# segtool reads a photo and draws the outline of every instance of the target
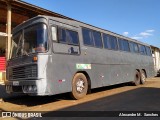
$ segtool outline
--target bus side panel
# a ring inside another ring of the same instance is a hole
[[[59,54],[55,54],[53,53],[50,61],[50,65],[49,63],[48,66],[50,69],[49,68],[47,72],[48,76],[47,74],[48,77],[47,79],[48,83],[47,86],[50,93],[51,94],[56,94],[70,92],[72,89],[72,80],[75,74],[78,70],[76,68],[76,63],[81,63],[79,58],[80,58],[80,56],[72,55]]]
[[[134,69],[130,69],[131,67],[131,65],[104,65],[96,64],[92,64],[92,72],[91,76],[92,88],[94,88],[99,87],[112,85],[121,83],[133,81],[134,79]]]
[[[141,68],[145,70],[147,77],[148,78],[155,76],[155,72],[154,67],[153,58],[150,56],[143,56],[143,59],[141,59],[141,66],[142,64]]]

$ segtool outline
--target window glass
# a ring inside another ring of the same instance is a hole
[[[79,43],[79,41],[78,32],[72,31],[73,30],[69,30],[62,28],[58,28],[58,32],[59,42],[63,43],[70,44],[78,45]]]
[[[141,45],[139,45],[140,54],[145,55],[146,55],[146,53],[145,46]]]
[[[123,43],[125,52],[126,51],[130,51],[129,46],[129,44],[127,40],[124,40]]]
[[[148,56],[151,56],[151,51],[150,47],[146,46],[144,47],[146,47],[146,51]]]
[[[119,43],[119,49],[123,51],[129,51],[129,45],[127,40],[121,39],[120,38],[118,39]]]
[[[103,34],[103,36],[104,48],[111,49],[109,38],[109,35],[105,34]]]
[[[59,27],[58,30],[58,34],[59,42],[66,43],[67,43],[66,34],[65,29]]]
[[[55,41],[57,41],[57,31],[56,27],[53,27],[52,25],[51,30],[52,40]]]
[[[130,47],[130,51],[134,53],[138,53],[139,52],[138,45],[138,44],[133,42],[129,42]]]
[[[116,50],[117,50],[117,38],[113,36],[110,35],[109,38],[110,43],[111,47],[111,49]]]
[[[132,42],[129,43],[130,47],[130,51],[134,53],[135,52],[134,47],[134,43]]]
[[[101,33],[99,32],[93,31],[93,35],[95,44],[95,47],[102,48],[103,46],[102,47],[102,42]]]
[[[107,34],[103,34],[104,46],[104,47],[108,49],[117,50],[117,38],[113,36]]]
[[[139,51],[138,44],[136,43],[134,43],[134,49],[135,53],[139,53]]]
[[[89,45],[93,46],[95,44],[93,42],[92,31],[88,29],[84,28],[82,28],[83,37],[83,41],[85,45]]]
[[[78,45],[79,44],[78,33],[74,31],[68,30],[66,30],[66,32],[67,40],[69,44],[73,44]]]
[[[29,53],[42,52],[46,52],[48,44],[47,46],[47,26],[44,24],[36,24],[38,25],[34,25],[29,27],[25,29],[24,30],[24,47],[23,54],[28,55]],[[22,42],[23,45],[23,38],[21,42]]]
[[[17,43],[19,43],[20,40],[21,42],[22,36],[22,32],[17,32],[19,33],[13,34],[12,41],[12,45],[11,49],[12,47],[11,53],[12,57],[15,57],[19,54],[21,54],[17,52],[19,52],[18,49],[18,45],[20,49],[21,46]]]

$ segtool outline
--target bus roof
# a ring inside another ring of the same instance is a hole
[[[116,33],[102,28],[97,27],[93,25],[88,24],[77,20],[70,20],[62,18],[53,17],[49,16],[45,16],[43,17],[47,17],[47,18],[59,21],[62,21],[66,23],[67,21],[68,25],[71,21],[73,25],[74,23],[75,26],[80,25],[78,26],[84,27],[98,31],[102,32],[103,33],[107,33],[114,36],[124,39],[126,39],[130,41],[145,45],[150,46],[149,44],[145,43],[142,42],[135,39],[130,38]]]
[[[39,18],[45,18],[49,20],[49,19],[52,20],[64,23],[66,23],[73,26],[78,27],[78,26],[85,27],[89,29],[90,29],[104,33],[106,33],[114,36],[119,38],[126,39],[130,41],[145,45],[150,46],[149,44],[145,43],[142,42],[135,39],[130,38],[116,33],[102,28],[97,27],[93,25],[88,24],[77,20],[71,20],[63,18],[48,16],[43,15],[39,15],[37,16],[32,18],[22,23],[13,29],[13,31],[17,31],[18,30],[22,27],[25,22],[26,24],[29,23],[29,22]]]

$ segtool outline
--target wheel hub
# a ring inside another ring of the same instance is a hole
[[[80,78],[76,84],[77,92],[82,93],[84,88],[85,88],[84,83],[85,82],[81,79]]]
[[[146,78],[144,74],[142,74],[142,81],[145,81]]]

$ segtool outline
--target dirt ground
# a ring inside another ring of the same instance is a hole
[[[50,114],[54,111],[122,111],[160,111],[160,102],[158,102],[160,99],[160,78],[156,77],[158,78],[154,78],[148,79],[145,85],[133,86],[129,84],[123,84],[100,88],[92,90],[92,93],[88,95],[84,98],[79,100],[73,100],[70,98],[68,93],[66,94],[55,95],[51,96],[41,97],[37,96],[37,97],[21,95],[16,96],[12,97],[8,96],[1,99],[4,99],[0,101],[0,111],[42,111],[43,114]],[[0,91],[3,92],[5,91]]]

